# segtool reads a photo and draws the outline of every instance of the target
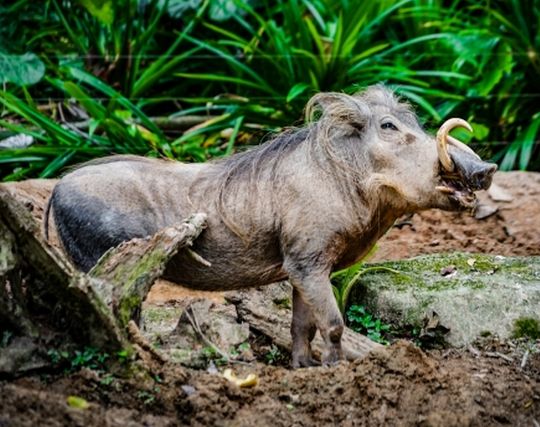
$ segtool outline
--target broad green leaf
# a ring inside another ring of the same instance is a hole
[[[103,23],[107,25],[111,25],[114,21],[114,17],[113,0],[79,0],[80,4],[93,16]]]
[[[12,55],[0,50],[0,84],[13,83],[19,86],[31,85],[37,83],[43,78],[45,71],[45,67],[42,61],[33,53],[26,53],[23,55]]]

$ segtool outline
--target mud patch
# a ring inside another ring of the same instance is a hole
[[[219,373],[211,374],[205,371],[186,371],[166,364],[155,380],[125,380],[116,378],[105,385],[103,374],[85,370],[68,376],[23,378],[10,383],[0,383],[0,425],[18,426],[57,425],[165,426],[174,425],[215,426],[250,426],[333,425],[421,425],[438,426],[497,425],[532,425],[540,419],[540,352],[529,354],[525,368],[521,369],[521,359],[502,353],[513,349],[506,344],[490,344],[481,349],[425,353],[409,342],[401,341],[385,349],[373,353],[363,361],[351,363],[344,362],[332,368],[308,368],[294,371],[265,365],[233,366],[238,373],[257,372],[261,383],[253,389],[241,389],[224,380]],[[84,410],[69,407],[65,401],[70,394],[88,399],[90,407]]]

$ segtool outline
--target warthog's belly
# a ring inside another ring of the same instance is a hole
[[[229,290],[260,286],[286,279],[287,275],[283,269],[281,256],[277,239],[273,238],[262,238],[254,243],[247,245],[239,239],[231,236],[229,232],[221,233],[206,229],[194,243],[193,250],[212,265],[206,266],[184,252],[178,253],[169,264],[164,275],[166,279],[193,289],[204,290]]]

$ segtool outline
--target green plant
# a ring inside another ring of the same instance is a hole
[[[212,362],[219,366],[225,365],[229,362],[228,358],[221,355],[215,347],[211,346],[207,346],[201,349],[201,354],[204,360],[208,363]]]
[[[354,330],[365,335],[372,340],[384,344],[388,344],[388,340],[384,336],[389,333],[391,329],[391,325],[383,323],[380,319],[374,318],[374,316],[366,311],[365,306],[353,305],[347,310],[347,318],[349,326]]]
[[[274,345],[273,343],[267,353],[265,353],[264,357],[266,362],[271,365],[276,365],[284,361],[285,356],[278,346]]]
[[[76,99],[90,116],[85,128],[79,128],[69,123],[60,123],[41,112],[28,96],[24,101],[5,91],[0,91],[0,103],[7,109],[17,114],[27,122],[27,126],[0,118],[0,125],[12,131],[28,135],[35,140],[35,144],[23,149],[5,149],[0,151],[0,163],[5,166],[12,164],[12,173],[7,175],[5,179],[19,179],[38,172],[40,177],[53,176],[66,165],[89,158],[115,153],[150,154],[172,157],[172,153],[163,133],[142,111],[119,93],[90,74],[73,67],[63,68],[65,75],[78,82],[47,78],[53,86]],[[100,93],[101,97],[97,98],[90,95],[89,90]]]
[[[0,79],[5,83],[0,98],[0,139],[24,133],[34,142],[28,148],[0,149],[0,176],[8,180],[56,176],[68,165],[112,153],[130,153],[198,161],[229,154],[241,145],[258,143],[264,134],[301,122],[305,101],[317,91],[354,91],[373,83],[384,82],[419,106],[419,114],[428,127],[434,127],[450,115],[468,119],[475,131],[472,137],[465,133],[457,135],[473,145],[483,157],[496,159],[503,169],[540,169],[540,112],[538,105],[540,62],[540,0],[497,2],[490,0],[387,0],[376,2],[352,2],[348,0],[189,0],[47,0],[40,2],[17,0],[0,8]],[[74,102],[84,117],[68,114]],[[183,120],[190,125],[169,126]]]
[[[150,391],[144,390],[139,391],[137,394],[137,398],[141,400],[143,404],[148,406],[149,405],[153,404],[156,400],[157,395],[161,392],[160,387],[156,386]]]
[[[536,169],[540,168],[538,137],[540,133],[540,111],[536,97],[540,90],[538,76],[540,72],[540,2],[535,0],[499,2],[462,0],[453,2],[449,9],[443,7],[442,2],[431,2],[432,19],[429,23],[431,28],[451,33],[452,37],[440,41],[438,52],[431,52],[435,67],[451,67],[452,71],[471,76],[471,81],[455,80],[456,91],[465,95],[461,101],[447,100],[439,109],[444,113],[464,117],[471,122],[475,131],[476,144],[484,156],[491,157],[500,163],[501,170],[509,170],[515,167]],[[468,141],[470,137],[463,132],[459,137]],[[448,20],[444,15],[453,16]]]
[[[350,294],[355,285],[359,283],[359,280],[362,275],[370,272],[381,271],[385,271],[397,274],[402,274],[401,272],[384,266],[376,266],[366,267],[364,263],[361,261],[348,268],[332,273],[331,278],[333,293],[339,308],[342,314],[345,313]]]
[[[532,340],[536,340],[540,339],[540,321],[535,318],[519,318],[514,321],[514,327],[513,336],[516,338],[527,338]]]
[[[115,379],[114,375],[107,373],[100,379],[100,384],[105,385],[103,386],[108,386],[114,383]]]
[[[372,2],[352,3],[345,0],[332,2],[296,0],[292,1],[264,2],[258,10],[240,2],[244,13],[233,16],[234,25],[220,26],[206,21],[201,25],[215,34],[214,39],[202,39],[192,36],[186,36],[194,45],[208,52],[211,62],[219,61],[225,65],[212,72],[195,71],[178,73],[178,77],[204,82],[206,87],[202,96],[182,98],[186,102],[199,103],[204,102],[224,108],[226,113],[219,119],[223,126],[231,126],[237,120],[242,120],[242,129],[248,130],[258,126],[271,130],[299,121],[307,98],[319,91],[354,91],[363,86],[383,81],[395,86],[397,90],[413,99],[430,115],[440,118],[436,108],[427,97],[461,98],[457,95],[431,86],[437,79],[450,80],[471,80],[465,74],[443,70],[424,70],[421,64],[413,68],[399,57],[408,49],[424,49],[425,44],[450,37],[450,34],[438,33],[406,38],[392,37],[389,41],[385,36],[385,28],[396,13],[412,1]],[[230,94],[222,97],[215,97],[216,93]],[[212,69],[203,65],[201,69]]]
[[[126,363],[131,354],[126,350],[122,350],[111,356],[109,353],[100,351],[99,349],[92,347],[85,347],[80,350],[50,349],[47,353],[53,365],[60,367],[64,367],[65,372],[73,372],[83,368],[88,368],[94,370],[105,372],[110,362],[116,360],[121,363]]]
[[[90,347],[86,347],[81,350],[70,351],[53,349],[48,351],[48,355],[54,365],[66,366],[67,372],[72,372],[80,369],[84,367],[95,370],[104,370],[107,362],[110,357],[109,353],[101,352],[97,348]]]

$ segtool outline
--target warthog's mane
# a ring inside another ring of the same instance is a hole
[[[353,166],[365,164],[365,152],[358,145],[353,149],[336,148],[336,129],[348,129],[351,134],[357,130],[360,139],[363,130],[371,125],[375,113],[378,108],[387,110],[403,122],[418,126],[416,116],[408,103],[402,101],[390,90],[381,85],[376,85],[353,95],[332,92],[316,94],[306,105],[306,124],[302,127],[287,129],[263,144],[259,146],[216,162],[217,174],[212,178],[218,183],[216,189],[217,193],[216,202],[218,212],[226,225],[236,234],[243,238],[247,237],[227,214],[227,200],[233,200],[237,203],[254,204],[259,185],[259,178],[264,172],[266,180],[279,187],[278,166],[286,156],[296,150],[306,147],[307,161],[313,160],[318,163],[324,171],[340,175],[344,179],[340,179],[344,191],[353,191],[363,197],[361,183],[366,180],[365,171]],[[371,187],[385,183],[378,179],[371,179]],[[368,193],[376,193],[372,187]],[[270,195],[274,196],[275,190]]]

